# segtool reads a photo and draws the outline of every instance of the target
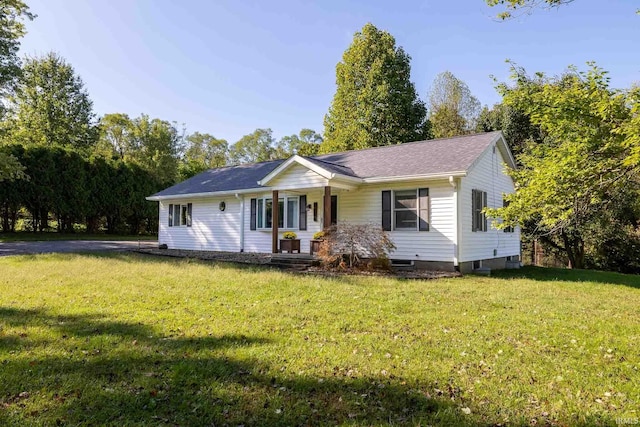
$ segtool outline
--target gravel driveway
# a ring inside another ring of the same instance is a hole
[[[88,240],[71,240],[69,241],[35,241],[13,242],[0,243],[0,256],[28,254],[49,253],[55,252],[60,253],[95,251],[122,251],[141,248],[155,248],[159,244],[155,241],[110,241]]]

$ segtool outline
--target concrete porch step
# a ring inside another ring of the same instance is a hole
[[[284,269],[301,271],[318,264],[318,261],[316,257],[306,254],[272,254],[269,266],[270,265],[279,268]]]

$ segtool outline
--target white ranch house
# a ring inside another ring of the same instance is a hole
[[[294,155],[288,159],[209,170],[147,198],[159,202],[159,244],[165,244],[171,249],[242,252],[279,252],[278,243],[284,231],[295,231],[301,241],[301,250],[308,253],[313,234],[334,223],[377,223],[388,231],[397,248],[391,255],[392,260],[408,262],[419,268],[455,269],[465,272],[481,267],[504,268],[508,261],[518,261],[520,256],[520,229],[496,230],[480,211],[485,207],[502,207],[504,194],[514,192],[514,183],[506,173],[506,167],[515,168],[515,162],[500,131],[445,139],[431,140],[309,157]],[[273,200],[278,200],[278,209],[272,209]]]

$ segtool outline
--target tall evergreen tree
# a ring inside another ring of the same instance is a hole
[[[330,108],[324,120],[324,140],[321,147],[321,152],[332,152],[396,144],[422,139],[426,137],[426,109],[423,102],[419,100],[414,85],[410,80],[410,57],[401,47],[397,47],[394,37],[386,31],[381,31],[369,22],[355,35],[352,43],[344,53],[336,68],[336,77],[337,89]]]

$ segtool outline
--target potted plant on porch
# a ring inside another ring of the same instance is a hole
[[[280,239],[280,253],[285,252],[292,253],[295,251],[300,254],[300,241],[297,237],[296,233],[291,231],[283,233],[283,239]]]
[[[324,231],[319,231],[315,233],[310,241],[310,254],[313,255],[319,252],[320,248],[321,245],[325,235]]]

